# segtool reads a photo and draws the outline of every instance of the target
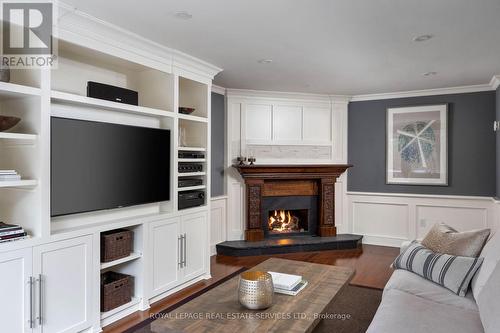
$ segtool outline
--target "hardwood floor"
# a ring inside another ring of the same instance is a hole
[[[157,313],[184,300],[191,295],[204,289],[242,268],[250,268],[272,257],[276,257],[323,264],[355,268],[356,272],[350,284],[382,289],[387,282],[392,272],[390,265],[399,253],[398,248],[367,245],[363,245],[362,249],[337,251],[326,251],[259,256],[241,257],[215,256],[211,257],[211,270],[212,278],[195,284],[151,305],[150,310],[140,311],[104,328],[104,333],[119,333],[149,318],[151,314]]]

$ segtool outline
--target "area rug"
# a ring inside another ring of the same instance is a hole
[[[364,287],[347,285],[327,307],[322,319],[313,331],[315,333],[364,333],[369,326],[381,301],[382,294],[382,290]],[[126,331],[128,333],[165,333],[151,330],[152,318]],[[185,301],[162,311],[162,313],[167,313],[174,310],[178,307],[212,288],[207,289],[197,293]],[[239,273],[233,274],[232,273],[231,277]]]
[[[378,289],[348,285],[341,292],[327,307],[325,313],[324,317],[312,332],[317,333],[329,333],[333,332],[338,333],[364,333],[369,326],[381,301],[383,291]]]

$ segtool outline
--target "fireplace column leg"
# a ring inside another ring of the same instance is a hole
[[[262,227],[261,205],[262,193],[264,182],[263,180],[258,180],[248,179],[246,181],[246,185],[247,214],[247,228],[245,232],[245,240],[250,241],[259,241],[264,239],[264,231]]]
[[[335,195],[335,179],[329,178],[321,178],[320,203],[321,207],[320,212],[319,236],[324,237],[336,236],[335,217],[334,201]]]

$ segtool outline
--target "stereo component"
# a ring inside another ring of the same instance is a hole
[[[178,154],[178,158],[192,158],[201,159],[205,158],[205,154],[204,152],[192,151],[179,151]]]
[[[139,92],[119,87],[96,82],[88,81],[87,86],[87,96],[89,97],[101,99],[121,103],[134,105],[138,105],[138,93]]]
[[[201,190],[192,190],[194,191],[190,191],[180,192],[178,195],[178,209],[184,209],[204,205],[205,201],[205,192]]]
[[[203,172],[203,164],[197,163],[179,163],[178,166],[178,172],[181,173]]]
[[[203,185],[203,180],[198,178],[180,178],[178,181],[178,186],[179,188],[186,187],[198,186]]]

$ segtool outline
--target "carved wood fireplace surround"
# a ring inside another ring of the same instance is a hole
[[[264,239],[265,235],[263,223],[262,208],[263,198],[269,197],[286,196],[318,196],[318,208],[317,235],[323,237],[336,236],[335,217],[335,185],[337,178],[347,170],[352,165],[234,165],[244,179],[246,186],[246,201],[247,217],[245,235],[245,241],[259,241]]]

